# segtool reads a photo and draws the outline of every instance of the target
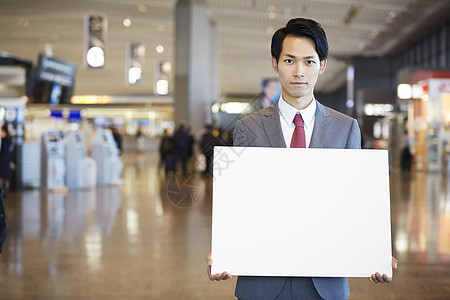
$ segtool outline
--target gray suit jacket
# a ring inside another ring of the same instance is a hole
[[[356,120],[325,106],[317,102],[314,127],[309,148],[361,149],[361,137],[359,127]],[[280,117],[278,109],[278,101],[272,105],[266,108],[248,116],[238,121],[235,127],[234,134],[234,146],[249,147],[286,147],[280,123]],[[285,283],[286,277],[259,277],[239,276],[236,285],[235,296],[242,299],[272,300],[276,298]],[[329,278],[320,277],[316,278],[312,278],[313,283],[320,296],[325,299],[346,299],[350,297],[350,292],[347,278]]]

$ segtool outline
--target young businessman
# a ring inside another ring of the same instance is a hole
[[[320,74],[324,72],[327,64],[328,46],[326,35],[320,24],[311,19],[297,18],[289,21],[285,27],[280,29],[273,35],[271,48],[272,56],[272,66],[278,74],[282,88],[282,95],[276,103],[237,122],[234,133],[234,146],[249,147],[292,147],[352,149],[359,149],[361,145],[360,131],[356,120],[320,104],[314,97],[314,87]],[[304,277],[261,277],[239,276],[236,286],[235,296],[242,300],[255,299],[345,299],[350,297],[348,278]],[[231,278],[230,273],[211,274],[211,255],[207,257],[209,279],[218,281]],[[392,278],[375,272],[369,279],[376,283],[391,282]],[[393,257],[392,265],[396,268],[396,261]]]

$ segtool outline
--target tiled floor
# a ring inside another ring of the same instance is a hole
[[[0,299],[233,299],[235,279],[224,282],[211,282],[207,279],[205,259],[210,247],[211,197],[211,180],[196,175],[177,183],[178,176],[166,181],[158,171],[156,153],[144,154],[124,154],[123,186],[84,191],[70,191],[67,196],[46,193],[35,190],[17,192],[12,191],[5,202],[10,225],[9,233],[0,262]],[[394,282],[389,285],[376,285],[365,279],[350,279],[352,299],[450,299],[450,180],[438,174],[416,173],[406,175],[394,170],[391,175],[391,200],[393,251],[399,262],[399,268],[394,275]]]

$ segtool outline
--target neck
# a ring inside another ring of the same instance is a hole
[[[298,110],[302,110],[309,106],[313,99],[312,95],[311,97],[302,97],[298,98],[288,99],[283,98],[285,101],[287,103]]]

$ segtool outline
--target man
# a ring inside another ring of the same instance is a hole
[[[272,56],[272,66],[278,74],[282,88],[282,93],[280,98],[276,103],[237,122],[234,137],[234,145],[244,147],[295,147],[357,149],[361,148],[361,136],[357,121],[336,111],[322,105],[314,97],[314,87],[320,74],[324,73],[327,63],[328,45],[325,33],[320,24],[311,19],[297,18],[289,21],[285,28],[281,28],[273,35],[271,48]],[[259,277],[239,276],[236,286],[235,296],[241,299],[346,299],[350,297],[348,278],[333,278],[319,277],[315,278],[301,277]],[[231,278],[230,274],[226,272],[212,275],[210,269],[212,262],[210,254],[207,258],[209,279],[218,281]],[[392,278],[375,272],[369,279],[376,283],[391,282]],[[396,269],[396,261],[393,257],[392,264]]]

